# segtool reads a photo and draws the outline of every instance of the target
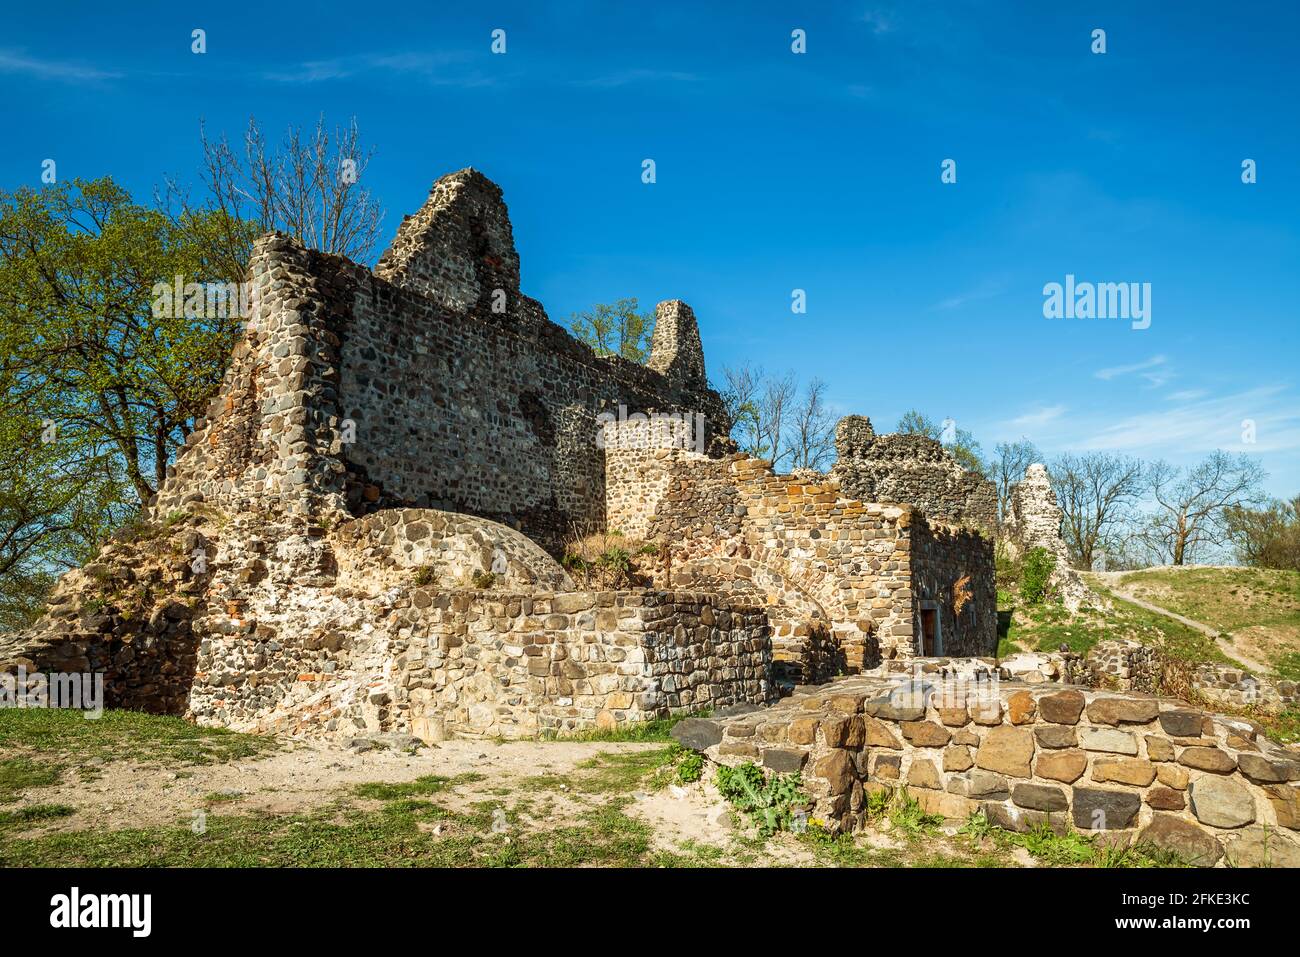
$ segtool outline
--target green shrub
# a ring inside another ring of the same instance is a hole
[[[1021,600],[1032,605],[1040,604],[1049,597],[1049,580],[1056,566],[1056,558],[1044,548],[1039,547],[1029,550],[1025,555],[1021,564],[1019,588]]]
[[[479,589],[487,589],[492,587],[496,580],[495,574],[490,571],[480,571],[472,575],[471,580],[474,588]]]

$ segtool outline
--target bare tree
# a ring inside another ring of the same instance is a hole
[[[766,453],[759,446],[759,407],[758,396],[762,386],[763,371],[746,363],[737,367],[723,367],[724,383],[716,388],[722,398],[729,417],[733,424],[733,438],[742,452],[760,457]]]
[[[1131,507],[1143,490],[1144,467],[1140,460],[1109,453],[1095,452],[1080,456],[1065,454],[1057,458],[1049,467],[1050,478],[1063,514],[1062,533],[1076,567],[1087,569],[1091,567],[1096,553],[1109,545],[1121,522],[1127,518]]]
[[[986,474],[995,485],[997,492],[999,522],[1005,522],[1009,512],[1011,492],[1015,484],[1022,480],[1029,465],[1042,461],[1041,454],[1035,445],[1026,438],[1014,443],[1000,443],[995,446],[994,454],[985,465]]]
[[[798,390],[798,380],[792,371],[780,376],[768,375],[761,367],[746,365],[724,368],[725,386],[720,390],[733,422],[733,436],[739,448],[748,454],[771,460],[775,469],[794,456],[789,444],[792,409]],[[817,398],[817,408],[822,405],[820,385]],[[810,426],[816,419],[815,414],[809,421]]]
[[[798,380],[793,372],[788,372],[783,375],[766,377],[758,399],[759,411],[759,436],[760,446],[769,450],[767,456],[771,459],[774,469],[779,470],[783,462],[791,456],[787,443],[788,418],[791,414],[791,406],[797,394]]]
[[[1234,456],[1217,450],[1195,467],[1184,470],[1162,461],[1154,464],[1149,471],[1148,486],[1158,506],[1144,528],[1144,537],[1165,561],[1174,565],[1183,565],[1207,547],[1220,546],[1227,540],[1226,510],[1260,504],[1264,499],[1261,486],[1266,474],[1259,462],[1244,454]]]
[[[363,147],[355,117],[344,127],[328,131],[323,114],[312,131],[290,126],[278,150],[268,148],[264,134],[251,116],[240,148],[232,146],[224,135],[218,140],[209,139],[205,128],[200,128],[204,160],[201,175],[209,194],[204,208],[220,215],[213,221],[229,223],[230,229],[205,237],[209,245],[218,251],[230,275],[242,275],[252,250],[248,230],[237,227],[250,221],[265,230],[282,230],[303,246],[366,263],[375,250],[383,217],[381,206],[361,182],[375,150]],[[173,180],[166,181],[166,207],[179,207],[181,217],[194,213],[186,191]]]
[[[826,383],[815,377],[808,384],[802,398],[792,411],[790,435],[788,446],[791,469],[810,469],[822,471],[834,456],[834,439],[835,419],[825,403]]]

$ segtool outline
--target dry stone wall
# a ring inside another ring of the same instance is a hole
[[[688,725],[689,741],[722,764],[752,761],[774,772],[799,772],[813,803],[810,814],[833,827],[850,829],[863,823],[869,792],[903,787],[928,811],[959,820],[981,810],[994,825],[1021,832],[1040,825],[1099,833],[1110,843],[1150,842],[1201,866],[1221,863],[1300,866],[1300,755],[1267,739],[1248,721],[1212,715],[1173,699],[1004,680],[996,669],[970,668],[962,672],[856,676],[794,695],[769,708],[735,718]]]

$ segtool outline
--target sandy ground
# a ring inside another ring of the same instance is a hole
[[[188,821],[193,810],[219,808],[222,813],[257,813],[288,814],[311,811],[367,782],[402,783],[428,775],[451,777],[472,772],[484,775],[483,781],[463,784],[444,794],[450,803],[469,803],[492,799],[492,792],[507,789],[516,796],[524,779],[544,775],[565,775],[596,754],[659,747],[663,745],[600,743],[525,742],[501,744],[474,740],[450,740],[411,754],[386,749],[357,752],[335,742],[291,741],[281,750],[262,757],[218,764],[166,768],[126,761],[88,764],[87,775],[70,766],[59,785],[25,791],[24,803],[65,803],[77,809],[76,815],[52,823],[46,830],[140,827]],[[209,800],[219,794],[224,800]]]

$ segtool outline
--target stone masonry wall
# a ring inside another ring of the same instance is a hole
[[[390,507],[425,507],[476,514],[519,528],[552,550],[570,530],[604,525],[604,457],[596,442],[597,415],[618,410],[700,413],[709,442],[730,430],[722,402],[702,379],[703,355],[694,314],[681,302],[663,303],[649,367],[617,357],[600,357],[547,318],[541,305],[518,291],[518,258],[499,188],[472,170],[440,178],[423,210],[406,220],[375,273],[337,257],[305,251],[276,234],[259,241],[251,266],[254,313],[222,389],[187,441],[154,505],[155,516],[202,500],[225,508],[275,498],[301,509],[345,509],[353,514]]]
[[[436,740],[452,728],[462,733],[512,738],[595,727],[604,728],[696,710],[767,701],[770,654],[766,618],[760,609],[734,604],[716,596],[684,592],[584,592],[549,596],[477,594],[438,597],[424,616],[428,631],[408,644],[404,682],[409,694],[411,730],[423,739]]]
[[[765,597],[778,635],[777,661],[803,657],[833,668],[859,668],[880,658],[909,657],[917,653],[914,623],[921,600],[938,602],[945,611],[945,630],[962,648],[991,655],[997,644],[992,542],[974,531],[930,526],[908,507],[862,502],[844,496],[834,476],[800,477],[774,475],[766,462],[741,455],[712,458],[680,448],[653,448],[647,444],[607,449],[607,513],[610,525],[666,544],[673,587],[743,583]],[[953,607],[954,585],[968,575],[970,600],[959,623]],[[821,664],[802,676],[805,681],[827,676]],[[829,638],[823,637],[809,617],[829,623]],[[813,638],[828,641],[829,648],[809,647]]]
[[[1251,722],[1215,716],[1172,699],[1052,685],[1023,685],[986,670],[982,675],[857,676],[784,699],[773,707],[732,719],[692,722],[679,733],[721,764],[753,761],[774,772],[799,772],[812,801],[811,816],[841,829],[862,824],[868,792],[904,787],[929,812],[961,820],[978,809],[995,825],[1021,832],[1043,823],[1059,833],[1071,828],[1103,834],[1109,843],[1151,842],[1195,863],[1300,865],[1300,755],[1266,739]]]
[[[865,501],[908,504],[920,510],[928,519],[955,525],[967,525],[981,529],[992,537],[997,527],[997,501],[995,488],[991,482],[965,469],[947,452],[939,441],[917,434],[876,434],[869,419],[863,416],[845,416],[837,425],[835,438],[837,459],[832,471],[846,495]]]

